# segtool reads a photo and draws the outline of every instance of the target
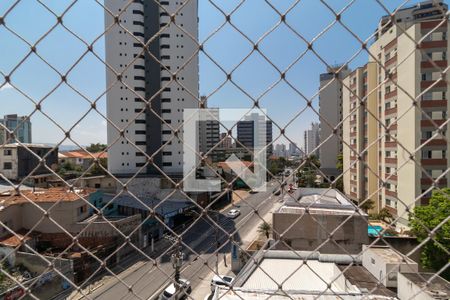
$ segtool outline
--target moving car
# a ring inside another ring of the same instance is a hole
[[[173,300],[186,299],[187,297],[192,291],[191,283],[186,279],[180,279],[180,289],[177,293],[175,285],[173,282],[167,286],[163,292],[159,297],[159,300]]]
[[[211,281],[211,292],[214,292],[216,286],[230,287],[233,281],[234,281],[234,277],[223,275],[214,275],[214,276]]]
[[[227,214],[227,216],[234,219],[235,218],[239,216],[240,214],[240,210],[236,209],[231,209]]]
[[[279,195],[281,194],[281,189],[277,189],[274,193],[274,195],[278,196]]]

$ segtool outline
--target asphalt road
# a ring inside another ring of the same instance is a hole
[[[216,252],[220,252],[219,259],[223,259],[223,254],[230,252],[230,245],[229,236],[233,233],[235,241],[240,241],[240,237],[260,223],[262,219],[254,213],[256,209],[261,216],[268,212],[279,197],[273,195],[273,191],[277,189],[278,184],[269,183],[268,191],[249,195],[246,199],[230,209],[237,208],[241,211],[241,215],[234,219],[226,218],[226,212],[209,215],[212,219],[202,217],[191,226],[183,235],[183,242],[187,245],[183,246],[184,258],[182,267],[181,277],[190,280],[193,290],[203,278],[215,269],[217,258]],[[156,266],[151,262],[140,262],[118,275],[127,285],[131,285],[133,293],[121,282],[117,279],[112,277],[94,291],[87,296],[92,299],[156,299],[158,295],[169,283],[174,276],[174,271],[170,259],[170,254],[166,253],[156,260]],[[220,227],[215,226],[211,219],[215,221]],[[215,250],[220,243],[220,251]]]

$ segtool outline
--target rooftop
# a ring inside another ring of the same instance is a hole
[[[282,290],[287,291],[327,291],[327,283],[331,284],[331,289],[333,292],[340,293],[346,292],[346,287],[339,284],[336,281],[332,282],[338,274],[338,269],[334,263],[322,262],[315,260],[308,260],[306,265],[302,259],[288,259],[264,258],[257,268],[249,277],[242,287],[251,290],[277,290],[280,284],[282,286]],[[352,289],[353,292],[358,292],[358,289]]]
[[[356,286],[362,291],[367,291],[373,295],[378,295],[395,298],[397,293],[395,293],[384,286],[379,284],[379,282],[367,269],[362,266],[357,266],[339,265],[338,267],[348,281],[352,284]]]
[[[450,295],[450,283],[441,277],[435,274],[431,273],[400,273],[410,281],[417,285],[421,289],[425,292],[431,295],[435,296],[444,295]]]
[[[27,203],[31,201],[35,203],[50,203],[59,201],[66,202],[74,201],[78,200],[82,197],[86,197],[95,190],[91,189],[75,189],[73,192],[65,188],[49,188],[51,189],[27,190],[21,191],[18,195],[13,191],[4,192],[0,194],[0,211],[5,207],[16,204]]]
[[[295,190],[293,194],[285,197],[285,204],[279,209],[278,213],[304,213],[305,208],[309,208],[311,213],[318,212],[322,214],[354,214],[358,207],[354,204],[341,193],[335,189],[321,188],[300,188]],[[367,215],[361,210],[358,213],[364,216]]]
[[[150,209],[155,209],[156,213],[165,217],[170,217],[175,215],[189,208],[195,207],[193,203],[189,200],[185,199],[175,200],[170,199],[162,200],[146,197],[139,196],[138,200],[128,194],[125,193],[117,196],[115,195],[105,194],[103,197],[105,203],[109,203],[114,197],[113,204],[137,209],[147,211]]]
[[[403,256],[396,252],[391,248],[387,246],[381,246],[371,245],[367,251],[371,251],[375,253],[379,256],[382,257],[385,262],[390,263],[409,263],[416,264],[414,261],[409,258],[405,256]]]
[[[300,251],[260,250],[244,267],[234,281],[233,291],[219,290],[220,296],[213,299],[303,299],[317,299],[319,294],[321,299],[395,299],[395,293],[380,285],[377,279],[361,266],[360,256],[341,254],[322,254],[318,252]]]
[[[64,152],[60,152],[59,155],[60,158],[79,158],[84,159],[103,158],[107,158],[107,153],[105,152],[100,152],[90,153],[87,151],[83,149],[79,149],[79,150],[68,151]]]
[[[250,168],[253,164],[253,162],[247,161],[237,161],[235,162],[219,162],[217,163],[217,167],[225,170],[230,170],[231,168],[232,167],[239,168],[241,165],[242,162],[245,166],[245,167]]]
[[[40,144],[24,143],[18,144],[20,143],[9,143],[11,144],[6,144],[1,147],[4,148],[17,148],[25,146],[31,148],[43,148],[52,149],[53,147],[54,146],[49,146],[44,144]]]

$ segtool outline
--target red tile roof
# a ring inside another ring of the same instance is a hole
[[[16,195],[14,191],[12,191],[0,194],[0,208],[15,204],[30,203],[30,201],[37,203],[49,203],[61,201],[64,202],[74,201],[78,200],[82,197],[86,199],[91,193],[95,191],[94,189],[76,189],[72,192],[66,188],[51,188],[49,189],[40,189],[35,191],[29,190],[25,191],[21,191],[19,195]]]
[[[65,152],[61,152],[62,155],[68,158],[73,158],[92,159],[93,157],[96,158],[107,158],[107,152],[101,152],[91,153],[89,154],[86,150],[82,149],[80,149],[78,150],[69,151]]]

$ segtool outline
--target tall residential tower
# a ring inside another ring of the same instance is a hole
[[[183,142],[172,133],[179,128],[182,138],[183,109],[188,108],[198,108],[198,43],[198,12],[197,1],[190,1],[184,4],[178,1],[140,1],[116,0],[106,0],[105,25],[107,29],[106,38],[107,85],[109,89],[107,93],[107,115],[112,124],[108,124],[108,170],[114,174],[128,176],[139,171],[144,174],[159,174],[158,170],[149,164],[146,168],[142,169],[147,160],[146,154],[153,158],[153,162],[167,174],[180,175],[183,170]],[[123,129],[123,136],[119,133]],[[172,16],[176,21],[171,21]]]
[[[321,146],[319,149],[319,153],[322,172],[332,181],[340,173],[337,169],[337,157],[342,151],[342,92],[342,81],[350,72],[347,66],[335,66],[327,70],[328,72],[320,75],[319,107],[320,121],[320,140]]]

